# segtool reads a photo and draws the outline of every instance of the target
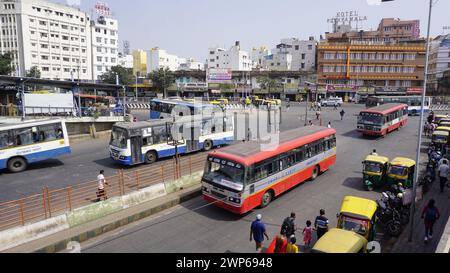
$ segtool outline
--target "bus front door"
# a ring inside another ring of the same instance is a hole
[[[138,164],[143,162],[142,153],[142,146],[143,144],[142,137],[138,136],[134,137],[131,137],[130,141],[131,143],[131,156],[132,164]]]
[[[189,137],[187,141],[186,139],[186,152],[188,153],[197,151],[201,148],[199,146],[200,128],[198,127],[191,127],[190,130],[190,139]]]

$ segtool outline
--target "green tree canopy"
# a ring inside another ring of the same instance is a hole
[[[12,64],[13,59],[13,55],[12,52],[7,52],[3,54],[0,54],[0,75],[10,75],[13,70],[14,70],[14,66]]]
[[[41,78],[41,72],[37,66],[32,66],[34,67],[31,67],[29,71],[28,71],[26,75],[27,77],[36,78]]]
[[[158,89],[159,92],[163,91],[174,83],[175,83],[175,77],[174,73],[167,68],[160,68],[159,70],[151,72],[149,76],[152,81],[154,87]]]
[[[269,93],[271,89],[276,87],[277,86],[277,82],[276,80],[271,78],[267,76],[262,76],[258,78],[257,81],[263,90],[264,89],[268,89]]]
[[[108,84],[116,84],[116,75],[119,75],[119,84],[122,85],[129,85],[133,83],[134,81],[134,77],[133,72],[131,68],[126,68],[122,66],[118,65],[119,66],[113,66],[109,71],[105,73],[100,76],[101,81]]]

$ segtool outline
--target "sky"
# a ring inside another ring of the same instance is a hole
[[[338,11],[357,11],[360,16],[367,16],[367,20],[359,26],[366,30],[376,29],[382,18],[399,18],[405,20],[419,19],[421,23],[421,36],[425,38],[428,16],[428,0],[397,0],[377,5],[369,5],[368,2],[378,2],[376,0],[195,0],[101,0],[107,3],[113,13],[113,17],[119,20],[119,36],[121,41],[128,40],[132,49],[142,49],[147,50],[155,47],[159,47],[181,57],[191,57],[199,61],[205,61],[210,47],[222,47],[227,49],[234,45],[235,41],[241,41],[241,49],[249,51],[253,47],[265,46],[271,49],[283,38],[296,37],[304,40],[313,35],[317,41],[321,35],[331,31],[331,24],[327,23],[327,19],[335,17]],[[443,26],[450,26],[450,0],[434,0],[435,5],[433,10],[431,36],[443,34]],[[51,0],[60,3],[79,3],[81,9],[91,14],[97,0]]]

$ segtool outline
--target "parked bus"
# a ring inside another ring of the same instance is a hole
[[[171,143],[173,139],[180,140],[184,143],[177,146],[178,154],[185,154],[201,150],[208,151],[215,147],[229,144],[233,142],[234,138],[233,120],[231,117],[227,118],[222,116],[211,117],[193,116],[180,118],[175,122],[171,119],[154,120],[131,123],[118,123],[113,126],[110,144],[110,155],[113,160],[124,165],[134,165],[144,163],[149,164],[153,163],[159,159],[169,157],[175,155],[175,146]]]
[[[244,214],[257,207],[266,207],[276,197],[303,182],[309,179],[314,180],[322,173],[328,170],[336,161],[336,130],[322,127],[304,127],[293,130],[281,132],[279,136],[279,145],[269,150],[262,149],[263,141],[252,141],[234,145],[212,152],[208,156],[204,174],[202,178],[202,192],[205,200],[233,213]]]
[[[363,133],[365,135],[369,135],[384,136],[389,133],[397,129],[406,125],[408,121],[408,105],[402,104],[389,103],[376,107],[364,110],[360,114],[358,118],[358,123],[357,127],[359,132]]]
[[[408,105],[408,115],[420,115],[422,102],[422,96],[376,96],[374,97],[370,97],[367,99],[366,106],[368,108],[379,106],[388,103],[403,103]],[[424,113],[428,113],[430,111],[430,107],[432,103],[432,97],[426,97],[426,101],[424,107]]]
[[[61,120],[45,120],[43,121],[30,121],[17,124],[0,125],[0,169],[7,169],[12,172],[21,172],[25,170],[29,164],[72,153],[71,152],[68,135],[65,122]]]
[[[203,114],[205,115],[209,115],[209,113],[216,112],[220,113],[223,112],[221,107],[217,105],[205,104],[198,103],[188,102],[182,100],[174,99],[169,99],[165,100],[159,99],[153,99],[150,104],[150,119],[160,119],[173,118],[173,116],[199,115]]]

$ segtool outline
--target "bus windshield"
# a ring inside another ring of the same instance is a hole
[[[359,117],[358,118],[358,122],[361,123],[366,124],[383,125],[383,116],[379,114],[369,113],[361,113]]]
[[[241,165],[228,160],[221,159],[212,157],[209,156],[205,171],[204,178],[205,179],[215,183],[220,184],[233,189],[238,190],[243,190],[244,180],[244,172],[245,168]]]
[[[110,144],[118,148],[125,149],[127,146],[126,134],[126,130],[120,128],[114,127],[112,131],[111,140]]]

